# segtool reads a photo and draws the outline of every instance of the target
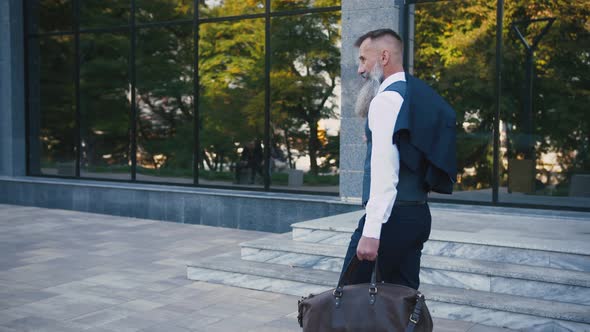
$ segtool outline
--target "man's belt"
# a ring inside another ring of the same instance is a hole
[[[396,200],[394,204],[394,206],[413,206],[422,205],[426,204],[426,201],[400,201]]]

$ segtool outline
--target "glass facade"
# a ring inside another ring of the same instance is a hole
[[[266,10],[266,0],[260,0],[204,0],[199,8],[199,16],[205,18],[217,18],[238,17],[242,17],[248,15],[264,14]],[[271,0],[271,3],[278,0]],[[309,3],[309,0],[305,1]]]
[[[313,184],[317,191],[330,192],[338,183],[340,94],[340,30],[339,17],[326,13],[317,13],[301,17],[287,16],[273,18],[271,22],[271,44],[274,45],[271,57],[271,148],[271,161],[272,183],[281,186],[288,184],[290,175],[293,182],[300,175],[305,183]],[[289,8],[294,4],[284,1],[278,3],[276,9]],[[303,175],[296,169],[299,164],[310,170]],[[280,171],[287,168],[287,172]]]
[[[126,0],[84,0],[74,4],[78,6],[77,12],[79,12],[79,29],[96,28],[111,28],[120,26],[121,27],[128,25],[129,21],[131,7],[130,6],[130,1]],[[74,13],[74,18],[77,16]]]
[[[264,187],[264,153],[263,149],[265,130],[265,23],[263,18],[218,22],[202,24],[200,28],[199,43],[199,115],[201,124],[199,133],[200,151],[199,183],[210,185],[220,184],[225,185],[233,184],[249,187]],[[230,2],[233,11],[240,9],[236,2]]]
[[[37,0],[27,2],[27,31],[29,66],[29,174],[40,175],[254,189],[338,193],[338,134],[340,55],[340,1],[336,0],[271,0],[224,1],[166,0],[51,1]],[[298,38],[299,43],[290,43],[288,38]]]
[[[547,1],[504,1],[502,37],[500,95],[498,133],[498,149],[494,151],[494,123],[497,104],[496,63],[496,2],[482,0],[418,3],[414,5],[415,34],[414,45],[414,74],[427,81],[447,99],[457,112],[457,137],[458,179],[453,196],[437,195],[433,197],[475,202],[491,202],[496,189],[496,202],[506,205],[549,207],[564,207],[588,209],[590,205],[587,188],[590,184],[590,116],[587,107],[590,84],[586,78],[590,73],[589,53],[590,37],[587,19],[590,9],[580,2]],[[497,175],[497,187],[494,188],[494,152],[498,155]]]
[[[590,182],[590,114],[588,107],[590,92],[590,52],[590,27],[588,20],[590,9],[584,1],[553,1],[547,2],[537,1],[531,5],[520,2],[507,2],[505,11],[504,52],[504,72],[502,76],[501,142],[500,185],[499,201],[504,203],[521,203],[532,202],[545,206],[564,205],[590,208],[589,186]]]
[[[136,174],[138,180],[147,181],[159,181],[175,183],[193,183],[192,169],[194,140],[193,135],[194,111],[193,80],[194,47],[193,26],[189,24],[176,24],[162,27],[142,28],[137,31],[135,52],[136,84],[136,93],[135,97],[137,112],[135,137],[137,142],[136,159],[137,163]]]
[[[59,0],[33,0],[26,3],[29,175],[132,181],[254,190],[291,191],[337,195],[339,190],[341,14],[339,0],[113,0],[103,1]],[[408,1],[406,16],[410,71],[440,92],[456,110],[458,176],[454,196],[431,194],[432,199],[491,204],[588,209],[590,205],[590,115],[586,108],[590,87],[590,57],[586,45],[590,45],[589,10],[582,2],[505,0],[503,21],[496,20],[497,2],[484,0],[452,1]],[[501,66],[497,67],[497,29],[501,23]]]
[[[492,202],[493,171],[493,122],[495,114],[495,67],[496,3],[487,1],[448,1],[437,3],[415,4],[414,64],[413,71],[414,75],[424,80],[442,95],[456,111],[457,151],[457,165],[458,169],[457,182],[452,196],[433,194],[437,197],[485,202]]]
[[[129,37],[128,33],[108,33],[88,33],[80,34],[79,65],[79,102],[80,124],[80,172],[82,177],[90,177],[129,180],[131,176],[129,164],[130,139],[129,134],[129,111],[130,103],[127,96],[129,76],[129,56],[130,52]]]
[[[29,75],[35,76],[36,80],[29,79],[29,110],[30,116],[29,129],[37,134],[29,140],[30,164],[29,173],[35,175],[75,176],[76,148],[77,142],[76,125],[75,58],[74,45],[74,38],[68,35],[64,36],[39,36],[28,40],[29,59],[28,64]]]

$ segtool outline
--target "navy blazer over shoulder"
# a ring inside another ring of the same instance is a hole
[[[414,172],[419,169],[421,161],[425,159],[427,163],[425,181],[425,190],[448,194],[452,193],[453,185],[456,181],[457,172],[456,151],[456,114],[452,107],[435,91],[423,81],[406,73],[406,90],[403,103],[397,118],[393,136],[393,143],[397,144],[400,155],[400,160]],[[386,87],[385,91],[397,91],[393,83],[390,89]]]

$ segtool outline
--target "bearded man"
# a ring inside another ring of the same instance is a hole
[[[380,29],[366,33],[356,41],[355,46],[359,48],[359,60],[358,73],[365,81],[359,93],[355,109],[357,115],[367,118],[365,129],[367,149],[363,182],[363,205],[366,211],[351,239],[345,259],[342,274],[346,269],[355,254],[361,262],[349,283],[362,283],[369,282],[374,262],[377,257],[382,280],[389,283],[399,284],[418,289],[421,251],[430,234],[431,228],[431,216],[427,201],[428,191],[451,193],[456,173],[455,148],[455,113],[445,101],[423,82],[405,73],[403,66],[403,43],[399,35],[391,29]]]

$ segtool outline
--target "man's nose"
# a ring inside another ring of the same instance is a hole
[[[357,69],[357,74],[359,74],[359,75],[364,77],[365,69],[363,65],[361,64],[360,63]]]

